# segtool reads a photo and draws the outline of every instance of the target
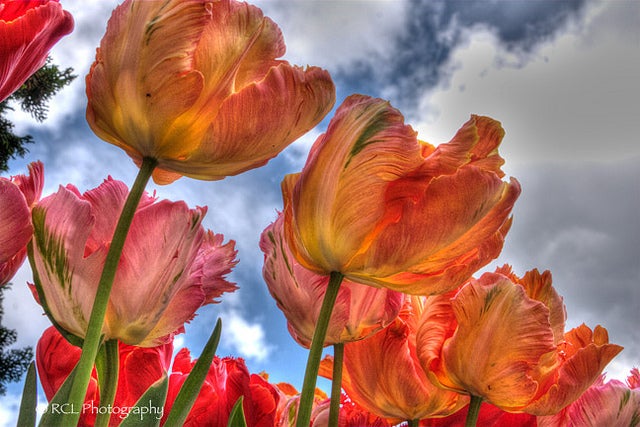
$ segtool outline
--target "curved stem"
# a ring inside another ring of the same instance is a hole
[[[344,353],[344,343],[338,343],[333,345],[334,351],[333,371],[332,378],[332,383],[329,418],[329,427],[338,427],[341,394],[342,372]]]
[[[330,279],[323,301],[309,353],[300,399],[296,424],[297,427],[308,427],[310,422],[314,394],[317,378],[318,371],[326,334],[333,309],[343,277],[342,273],[336,272],[331,272]]]
[[[475,427],[476,425],[479,414],[481,403],[482,405],[482,398],[477,396],[472,395],[470,400],[468,412],[465,424],[465,427]]]
[[[73,408],[81,408],[83,403],[98,349],[102,339],[102,329],[111,290],[122,251],[133,217],[145,188],[157,164],[157,160],[150,158],[144,158],[135,181],[126,201],[114,232],[97,290],[83,345],[81,356],[76,368],[76,372],[69,397],[69,402]],[[73,411],[69,418],[67,425],[77,425],[81,411]]]
[[[96,369],[98,373],[98,377],[100,396],[100,408],[109,408],[113,406],[117,389],[119,370],[119,348],[117,340],[108,340],[101,346],[96,359]],[[98,411],[95,423],[95,427],[105,427],[109,425],[112,411],[107,409],[102,409]]]

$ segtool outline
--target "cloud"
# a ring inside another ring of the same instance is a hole
[[[538,161],[617,160],[640,153],[640,147],[636,142],[636,120],[640,90],[637,79],[640,74],[640,56],[631,53],[637,51],[638,27],[625,32],[614,28],[619,20],[610,15],[623,13],[623,8],[616,2],[611,8],[594,7],[588,10],[583,24],[570,26],[565,33],[541,44],[526,57],[509,50],[492,31],[472,29],[466,32],[467,43],[456,48],[447,64],[451,77],[432,90],[425,92],[418,115],[422,120],[419,130],[429,137],[435,135],[438,142],[448,140],[459,125],[466,121],[471,113],[487,114],[504,122],[507,134],[502,150],[509,164]],[[626,3],[630,15],[640,16],[637,4]]]
[[[237,312],[234,309],[222,315],[225,322],[225,332],[223,338],[223,344],[236,350],[239,356],[249,359],[252,359],[260,362],[266,360],[271,353],[274,347],[266,342],[266,335],[263,327],[263,323],[253,323],[249,322]]]

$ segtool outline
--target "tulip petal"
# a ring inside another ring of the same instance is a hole
[[[526,412],[537,415],[553,415],[578,398],[598,379],[606,365],[623,349],[620,345],[609,344],[607,330],[597,325],[593,332],[590,328],[583,324],[565,334],[566,344],[559,347],[560,358],[566,358],[555,375],[555,382],[540,399],[527,407]]]
[[[0,179],[0,204],[2,207],[2,219],[0,222],[0,265],[9,262],[15,255],[24,250],[32,235],[33,229],[31,222],[29,207],[24,195],[20,190],[18,186],[6,179]]]
[[[276,68],[272,68],[261,82],[249,85],[225,100],[199,148],[191,153],[183,159],[167,159],[160,166],[193,178],[211,180],[222,179],[226,176],[237,174],[264,164],[288,145],[313,127],[332,107],[335,95],[331,78],[327,72],[313,66],[306,70],[282,64]],[[209,125],[203,121],[202,125]]]
[[[177,145],[158,137],[166,134],[169,129],[183,127],[179,117],[188,110],[200,95],[204,84],[202,74],[193,69],[193,56],[197,43],[209,16],[205,2],[188,0],[163,2],[140,2],[126,1],[114,10],[90,73],[87,77],[87,93],[88,97],[87,118],[92,129],[100,137],[124,149],[133,157],[139,159],[145,156],[160,158],[170,155],[181,155],[193,148],[189,143],[193,138],[183,138],[183,144]]]
[[[112,291],[106,321],[109,326],[112,336],[118,336],[122,342],[148,347],[159,344],[145,341],[145,337],[153,330],[169,303],[188,278],[185,269],[195,258],[204,234],[200,224],[206,210],[190,211],[184,202],[171,202],[164,200],[136,211],[122,254]],[[179,322],[170,330],[166,331],[165,335],[173,332],[183,324]],[[197,302],[203,303],[203,298]]]
[[[80,199],[72,189],[61,187],[57,193],[44,199],[33,208],[34,240],[34,263],[36,267],[50,314],[60,326],[76,336],[83,337],[85,332],[95,296],[97,285],[96,277],[100,277],[107,249],[103,246],[85,258],[85,244],[95,221],[89,202]]]
[[[346,262],[370,242],[363,242],[370,232],[370,224],[378,223],[383,217],[385,207],[380,203],[388,183],[418,166],[422,160],[415,132],[403,123],[403,118],[399,111],[391,107],[388,102],[359,95],[352,95],[346,99],[336,112],[326,132],[314,143],[300,180],[289,196],[285,195],[285,215],[289,215],[286,205],[291,204],[296,217],[288,220],[299,234],[292,243],[299,247],[294,251],[307,255],[309,266],[322,260],[322,271],[345,271]]]
[[[442,366],[431,366],[439,381],[444,385],[480,397],[508,411],[518,411],[531,402],[538,390],[538,385],[532,376],[540,359],[546,354],[555,352],[553,337],[548,321],[549,311],[542,303],[529,299],[521,286],[512,283],[508,278],[486,272],[478,281],[473,280],[464,286],[452,301],[452,308],[459,324],[455,333],[443,346]]]
[[[49,51],[58,40],[72,31],[74,25],[72,16],[56,1],[41,2],[37,1],[16,1],[14,2],[3,2],[0,12],[0,51],[2,55],[0,62],[0,101],[4,100],[16,90],[35,72],[44,64]]]

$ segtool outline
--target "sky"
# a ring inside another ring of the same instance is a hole
[[[520,181],[523,191],[513,211],[514,221],[501,256],[482,271],[509,263],[519,275],[531,269],[552,270],[554,286],[565,299],[568,329],[585,323],[592,328],[600,324],[608,329],[610,341],[626,348],[606,369],[608,378],[624,379],[632,366],[640,366],[640,183],[640,146],[636,126],[640,111],[640,2],[634,1],[448,1],[322,0],[318,1],[266,0],[255,3],[281,27],[287,44],[286,60],[299,65],[317,65],[330,71],[337,88],[337,107],[348,94],[360,93],[390,100],[425,141],[436,144],[448,141],[471,114],[488,115],[501,121],[507,133],[499,150],[506,161],[504,171]],[[186,201],[191,206],[209,206],[203,226],[236,241],[240,262],[229,278],[240,286],[237,292],[224,296],[221,303],[204,307],[176,341],[176,347],[187,346],[197,357],[219,316],[224,322],[218,354],[243,357],[252,372],[266,371],[273,382],[288,381],[300,389],[308,350],[299,347],[288,334],[284,317],[269,294],[261,276],[263,255],[258,247],[259,235],[282,207],[280,183],[285,174],[301,170],[313,140],[325,130],[330,116],[262,168],[212,183],[183,178],[168,186],[148,185],[161,198]],[[52,57],[62,67],[73,67],[79,77],[50,103],[49,119],[42,124],[17,111],[12,117],[18,131],[33,135],[35,141],[26,157],[10,162],[10,174],[25,173],[28,162],[42,160],[45,166],[45,196],[56,191],[59,185],[74,183],[82,192],[97,186],[109,175],[131,185],[138,169],[121,150],[96,138],[85,122],[85,77],[116,1],[60,1],[75,16],[76,29],[53,48]],[[4,325],[18,331],[18,346],[34,345],[49,323],[25,286],[32,276],[26,263],[14,278],[12,290],[6,292]],[[0,425],[14,425],[21,384],[16,384],[0,402]]]

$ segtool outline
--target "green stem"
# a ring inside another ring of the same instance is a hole
[[[410,420],[407,420],[408,426],[409,427],[419,427],[419,419],[414,419]]]
[[[338,427],[341,394],[342,374],[344,351],[344,343],[337,343],[333,345],[334,351],[334,355],[332,379],[332,383],[329,418],[329,427]]]
[[[300,399],[296,427],[309,427],[317,376],[326,334],[333,309],[343,277],[342,273],[336,272],[331,272],[330,279],[323,301],[312,340],[307,363]]]
[[[96,361],[96,369],[98,373],[100,400],[100,408],[106,408],[113,407],[118,384],[119,364],[119,349],[117,340],[107,340],[100,348]],[[96,418],[95,427],[104,427],[108,426],[112,411],[104,409],[99,411]]]
[[[122,251],[133,217],[146,186],[157,164],[157,160],[144,157],[138,174],[124,206],[114,232],[98,286],[80,358],[70,393],[69,402],[73,408],[81,408],[83,403],[98,349],[102,339],[102,329],[111,290]],[[65,420],[66,425],[77,425],[80,415],[80,411],[72,411],[69,417],[68,424]]]
[[[476,425],[479,414],[481,404],[482,404],[482,397],[472,395],[470,400],[468,412],[465,424],[465,427],[475,427]]]

